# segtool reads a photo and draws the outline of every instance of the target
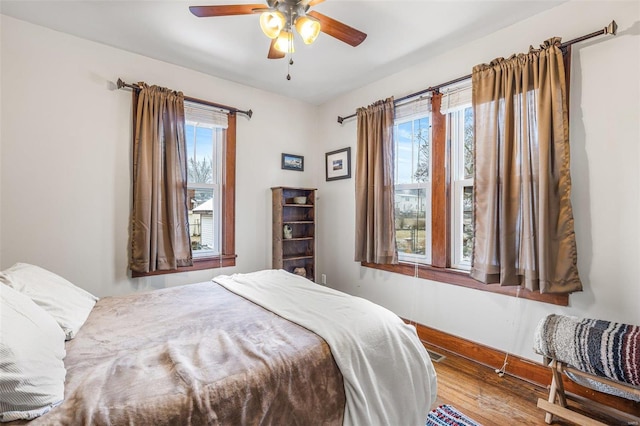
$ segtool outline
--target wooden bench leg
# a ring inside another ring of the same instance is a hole
[[[556,382],[557,386],[557,391],[558,395],[559,403],[562,407],[567,407],[567,402],[563,382],[563,374],[562,363],[554,360],[553,370],[553,376]]]
[[[555,360],[552,360],[550,366],[552,373],[552,379],[549,393],[548,402],[551,404],[556,404],[556,396],[558,399],[558,404],[562,407],[566,407],[567,405],[562,378],[562,365]],[[553,415],[551,412],[547,411],[545,415],[545,424],[551,424],[553,419]]]
[[[566,398],[563,382],[563,372],[566,367],[560,362],[553,360],[550,365],[552,373],[552,380],[548,400],[546,401],[542,398],[538,399],[537,407],[546,412],[545,417],[545,423],[551,424],[554,415],[582,426],[606,426],[606,424],[590,418],[582,414],[570,410],[567,406],[567,396]],[[626,419],[628,415],[630,420],[629,424],[637,424],[635,416],[629,415],[619,412],[614,414],[614,410],[600,404],[597,404],[602,411],[615,417],[623,414]],[[568,368],[572,373],[586,375],[586,373],[581,373],[573,369]],[[586,399],[581,397],[583,405]],[[574,399],[579,397],[573,396]]]
[[[555,371],[556,373],[556,362],[554,359],[551,364],[552,378],[549,393],[548,402],[555,405],[555,400],[557,392],[557,381]],[[549,412],[546,412],[545,417],[545,424],[551,424],[553,415]]]

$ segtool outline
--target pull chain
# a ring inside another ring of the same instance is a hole
[[[293,58],[293,13],[290,8],[289,19],[289,23],[288,44],[287,49],[289,53],[289,59],[287,67],[287,73],[286,80],[291,81],[290,68],[294,63]]]
[[[288,72],[287,76],[286,77],[287,80],[291,80],[290,70],[290,66],[294,64],[294,62],[292,58],[293,55],[291,53],[287,68]]]

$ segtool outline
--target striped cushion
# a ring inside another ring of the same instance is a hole
[[[0,421],[4,422],[19,419],[30,419],[40,416],[62,401],[64,392],[64,381],[66,372],[63,361],[65,354],[65,334],[54,319],[28,297],[5,285],[0,283],[0,368]]]
[[[584,372],[640,388],[640,327],[633,325],[593,319],[580,319],[573,317],[552,314],[541,320],[535,332],[534,349],[539,354],[562,362]],[[628,393],[620,394],[610,389],[601,388],[590,380],[591,387],[597,388],[602,391],[633,399],[637,398]]]

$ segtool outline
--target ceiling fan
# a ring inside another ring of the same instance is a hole
[[[266,0],[266,4],[248,4],[199,6],[190,6],[189,10],[197,17],[208,17],[240,15],[260,13],[260,25],[266,36],[272,39],[267,58],[272,59],[284,58],[287,53],[293,53],[293,29],[294,27],[306,45],[313,43],[321,31],[354,47],[363,42],[367,34],[316,11],[308,11],[311,7],[323,2],[325,0]]]

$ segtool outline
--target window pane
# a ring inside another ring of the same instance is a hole
[[[204,252],[208,253],[215,249],[216,245],[214,238],[216,238],[214,215],[215,209],[213,188],[188,188],[188,194],[190,202],[189,221],[192,250],[195,257]]]
[[[416,166],[414,174],[414,182],[426,182],[430,181],[430,142],[429,121],[427,117],[425,117],[414,121],[414,136],[415,146],[417,151],[416,156]]]
[[[185,132],[187,154],[189,209],[189,221],[192,250],[194,257],[205,257],[218,254],[220,245],[220,202],[215,197],[219,180],[219,149],[223,130],[200,125],[187,117]]]
[[[396,126],[395,136],[394,140],[395,144],[396,157],[396,165],[395,169],[396,175],[396,184],[409,183],[413,183],[413,158],[414,154],[413,141],[413,129],[412,122],[405,122]]]
[[[188,157],[192,155],[195,150],[195,126],[186,123],[185,130],[186,148],[186,152]]]
[[[449,117],[452,152],[451,164],[452,168],[451,194],[452,200],[452,214],[451,241],[452,267],[469,270],[472,255],[473,235],[473,189],[474,157],[473,110],[470,106],[463,109],[451,112]]]
[[[426,182],[430,181],[430,152],[431,148],[430,143],[430,138],[429,117],[423,117],[421,118],[396,124],[394,131],[395,155],[395,184],[407,184],[419,182]]]
[[[473,186],[465,186],[463,190],[462,210],[462,261],[466,263],[470,263],[473,246]]]
[[[426,244],[428,240],[430,244],[430,224],[426,224],[427,200],[427,190],[424,188],[416,189],[396,189],[395,194],[395,199],[396,241],[399,255],[403,253],[408,254],[427,255]]]
[[[395,168],[395,193],[396,241],[400,260],[427,263],[431,261],[431,227],[430,216],[431,201],[430,190],[431,172],[430,115],[419,116],[417,118],[396,122],[394,137],[396,159]]]
[[[188,182],[193,183],[214,183],[214,148],[214,129],[196,126],[188,123],[185,128],[185,133],[187,149]]]
[[[474,146],[473,109],[469,107],[464,110],[464,159],[464,179],[469,179],[473,177],[474,171]]]

